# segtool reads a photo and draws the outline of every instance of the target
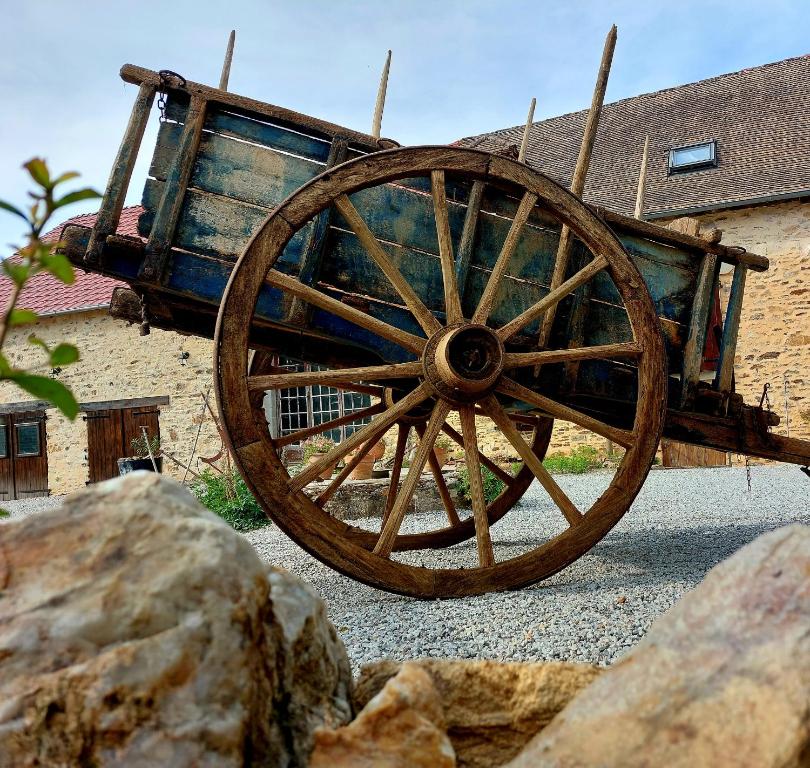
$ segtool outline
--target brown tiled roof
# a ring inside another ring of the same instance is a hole
[[[32,310],[43,316],[96,309],[109,305],[114,288],[126,284],[99,274],[75,269],[75,282],[67,286],[47,273],[41,272],[28,281],[19,299],[18,306]],[[138,236],[137,221],[143,210],[140,206],[131,206],[123,209],[117,230],[118,234]],[[56,242],[63,228],[69,224],[79,224],[91,228],[95,222],[96,213],[77,215],[47,233],[42,239],[47,242]],[[3,273],[0,277],[0,306],[5,306],[12,287],[11,280]],[[12,259],[20,258],[13,255]]]
[[[685,213],[731,207],[810,194],[810,56],[802,56],[608,104],[603,109],[584,196],[586,200],[626,214],[633,214],[644,140],[649,133],[650,145],[644,215],[647,219],[676,212]],[[526,158],[530,164],[567,186],[570,182],[588,112],[580,111],[533,124]],[[669,149],[716,140],[718,167],[667,176]],[[521,142],[523,126],[519,126],[461,140],[459,144],[493,150]]]

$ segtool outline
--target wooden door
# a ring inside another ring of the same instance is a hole
[[[0,414],[0,501],[8,501],[16,498],[14,487],[13,458],[11,447],[11,438],[12,420],[10,414]]]
[[[42,409],[4,414],[0,415],[0,500],[12,500],[49,495],[45,413]]]
[[[105,409],[88,412],[84,417],[87,424],[88,464],[88,483],[94,483],[114,477],[118,475],[117,459],[126,456],[123,452],[122,425],[119,409]]]
[[[117,459],[131,456],[133,452],[131,445],[132,440],[141,436],[141,426],[146,427],[150,438],[159,437],[159,411],[157,406],[111,408],[91,411],[84,416],[87,423],[88,458],[88,483],[94,483],[118,476]]]
[[[661,443],[663,466],[672,468],[705,467],[715,467],[728,465],[728,456],[726,452],[704,447],[663,439]]]

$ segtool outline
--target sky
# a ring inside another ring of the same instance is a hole
[[[229,31],[236,29],[236,45],[229,90],[367,132],[370,128],[381,68],[388,48],[393,55],[382,133],[406,145],[451,142],[461,137],[524,123],[531,97],[537,97],[535,121],[588,107],[604,41],[611,24],[618,25],[618,39],[606,98],[608,102],[810,52],[810,2],[806,0],[657,1],[561,0],[228,0],[224,2],[85,0],[0,0],[0,199],[23,205],[29,185],[21,164],[33,156],[45,156],[53,171],[79,170],[83,182],[103,191],[138,89],[121,81],[118,72],[123,63],[177,71],[190,80],[217,85]],[[127,198],[128,204],[139,202],[159,118],[153,114]],[[22,222],[0,211],[0,255],[11,252],[5,244],[20,242]],[[92,210],[98,205],[90,201],[65,209],[65,217]]]

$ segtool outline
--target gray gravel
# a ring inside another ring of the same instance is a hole
[[[272,525],[246,535],[262,558],[304,577],[327,601],[331,618],[340,632],[354,666],[382,658],[448,657],[527,661],[561,659],[609,664],[636,643],[655,619],[702,579],[709,569],[763,532],[794,522],[810,523],[810,482],[794,465],[752,466],[752,492],[748,493],[744,468],[653,470],[631,510],[600,544],[566,570],[539,585],[514,592],[440,601],[423,601],[389,594],[350,580],[314,560]],[[555,532],[559,518],[542,489],[535,483],[519,505],[492,529],[497,556],[513,555],[533,547],[539,536]],[[599,495],[611,478],[606,472],[556,478],[580,509]],[[414,553],[398,557],[427,565],[446,563],[448,558],[458,565],[472,565],[476,559],[473,541],[442,552]],[[60,505],[61,497],[2,503],[14,518]],[[440,513],[406,517],[405,530],[438,526],[445,517]],[[353,521],[378,530],[379,520]]]
[[[382,658],[446,657],[528,661],[561,659],[609,665],[642,637],[653,620],[701,580],[709,569],[763,532],[794,522],[810,524],[809,481],[795,466],[752,466],[752,493],[747,492],[745,469],[733,468],[652,471],[631,510],[600,544],[566,570],[539,585],[514,592],[440,601],[423,601],[385,593],[343,577],[310,557],[272,526],[247,535],[263,558],[306,579],[328,602],[330,616],[342,636],[354,666]],[[520,504],[492,529],[497,551],[522,552],[533,543],[539,521],[554,515],[542,490],[535,482]],[[596,497],[611,477],[604,472],[580,476],[557,476],[558,482],[577,504]],[[450,552],[457,563],[470,563],[474,555],[474,542],[455,546]],[[448,551],[411,555],[426,565],[439,564]],[[440,523],[443,515],[436,514],[411,523]]]

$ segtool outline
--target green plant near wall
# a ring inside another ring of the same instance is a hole
[[[39,317],[34,311],[17,307],[18,300],[28,281],[37,274],[47,272],[64,284],[72,284],[75,278],[73,268],[66,256],[58,252],[62,242],[43,242],[42,235],[55,212],[61,208],[76,202],[101,197],[95,190],[84,188],[61,194],[64,183],[77,178],[79,174],[70,171],[52,179],[45,160],[34,158],[23,166],[30,176],[35,188],[29,195],[34,202],[24,210],[0,199],[0,209],[23,220],[27,226],[26,241],[23,245],[13,247],[17,254],[15,258],[5,259],[0,265],[3,271],[12,280],[12,288],[7,305],[0,318],[0,380],[11,381],[28,394],[51,403],[70,419],[75,419],[79,405],[70,390],[60,382],[47,376],[36,375],[25,369],[13,366],[2,352],[10,329],[14,327],[34,325]],[[50,346],[33,332],[28,337],[29,343],[42,349],[51,368],[62,367],[79,360],[79,350],[73,345],[65,342]]]
[[[501,493],[505,487],[505,483],[501,480],[485,466],[481,466],[482,482],[485,501],[488,504],[495,500]],[[464,503],[471,503],[469,476],[469,472],[466,466],[462,466],[458,474],[457,489],[457,493],[459,497]]]
[[[552,453],[544,459],[543,464],[549,472],[564,474],[583,474],[601,468],[604,464],[605,458],[596,448],[586,445],[579,445],[570,454],[560,453]]]
[[[219,516],[236,530],[244,532],[257,529],[269,524],[268,519],[242,478],[236,470],[232,468],[221,473],[211,470],[203,471],[190,487],[191,492],[204,506]]]

